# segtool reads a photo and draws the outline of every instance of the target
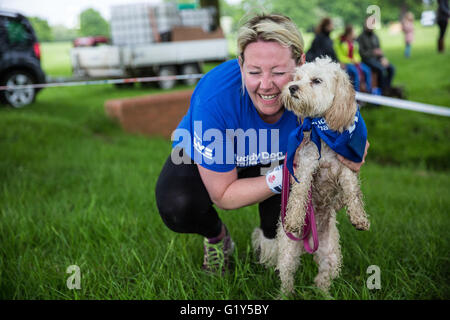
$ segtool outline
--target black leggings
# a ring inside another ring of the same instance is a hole
[[[196,163],[174,165],[169,156],[163,167],[157,182],[155,191],[157,206],[162,219],[166,226],[175,232],[184,233],[196,233],[208,238],[215,237],[221,233],[222,223],[215,209],[207,191],[202,181]],[[260,225],[265,237],[273,239],[276,234],[276,228],[280,211],[281,199],[281,195],[275,195],[260,203],[259,202]],[[260,175],[260,171],[261,165],[242,169],[238,169],[238,178],[256,177]]]
[[[439,22],[438,20],[439,32],[439,40],[445,39],[444,38],[448,23],[448,20],[440,20]]]

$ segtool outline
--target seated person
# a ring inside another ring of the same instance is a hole
[[[371,84],[371,72],[368,66],[361,62],[361,57],[358,51],[358,43],[354,41],[354,31],[352,25],[347,25],[343,34],[339,38],[335,40],[335,50],[337,57],[341,64],[343,64],[353,83],[356,91],[360,91],[360,83],[362,78],[366,79],[365,80],[365,91],[371,93],[372,89]]]
[[[360,36],[357,39],[359,46],[359,52],[363,62],[370,67],[372,71],[377,73],[378,83],[379,86],[383,95],[390,95],[392,90],[391,84],[395,71],[394,67],[384,55],[380,47],[379,37],[374,32],[373,21],[371,21],[372,17],[369,17],[364,24],[364,29]]]
[[[334,62],[338,62],[333,46],[333,42],[331,38],[330,39],[330,34],[333,30],[333,24],[330,18],[326,17],[321,20],[315,31],[316,35],[311,45],[311,47],[306,54],[306,61],[309,62],[314,61],[317,57],[326,56],[330,57]]]

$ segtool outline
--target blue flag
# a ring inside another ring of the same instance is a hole
[[[294,178],[298,182],[294,175],[293,168],[293,163],[296,151],[302,141],[304,136],[303,132],[307,131],[311,131],[310,138],[317,146],[319,153],[319,158],[320,160],[321,144],[320,138],[333,150],[345,158],[354,162],[361,162],[363,159],[367,137],[367,129],[363,119],[358,108],[355,117],[354,124],[347,130],[341,133],[329,129],[327,123],[323,117],[314,118],[306,117],[301,125],[291,132],[288,140],[287,155],[287,167],[289,171]]]

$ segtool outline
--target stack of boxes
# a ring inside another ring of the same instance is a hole
[[[204,31],[209,32],[213,23],[213,14],[215,14],[215,9],[190,9],[178,11],[176,3],[164,3],[156,5],[145,3],[136,4],[116,5],[111,8],[111,20],[110,22],[112,43],[117,46],[147,44],[159,41],[170,41],[170,32],[174,26],[198,26],[202,27]]]
[[[213,16],[215,13],[215,9],[212,7],[210,8],[192,9],[180,11],[181,20],[182,26],[200,26],[206,32],[210,32],[213,24]]]

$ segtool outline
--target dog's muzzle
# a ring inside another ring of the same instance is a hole
[[[289,86],[289,89],[291,96],[295,96],[294,95],[299,88],[297,85],[293,85]]]

